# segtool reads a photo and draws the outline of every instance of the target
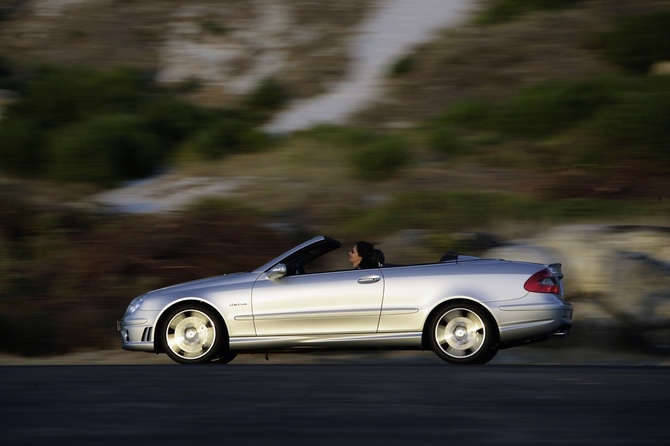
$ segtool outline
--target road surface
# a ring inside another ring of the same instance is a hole
[[[409,445],[432,444],[467,445],[665,445],[670,437],[670,374],[667,367],[647,366],[574,366],[516,365],[454,366],[438,363],[402,364],[382,361],[375,364],[239,364],[198,366],[160,365],[38,366],[0,366],[0,445],[168,445],[172,444],[289,445]]]

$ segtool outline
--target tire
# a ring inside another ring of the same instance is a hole
[[[165,314],[159,333],[160,339],[163,350],[171,359],[180,364],[199,364],[211,362],[221,354],[221,348],[227,340],[226,330],[213,310],[203,305],[195,303],[191,303],[176,306]]]
[[[237,357],[237,353],[236,353],[228,351],[227,352],[223,352],[218,355],[213,361],[217,364],[227,364],[229,363]]]
[[[436,355],[446,362],[454,364],[483,364],[491,360],[496,354],[498,350],[496,346],[497,334],[496,325],[486,311],[472,303],[460,303],[442,306],[432,317],[428,326],[431,346]]]

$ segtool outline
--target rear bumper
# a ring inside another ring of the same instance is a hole
[[[569,303],[557,300],[556,302],[546,303],[502,306],[498,308],[504,313],[510,315],[500,325],[500,341],[502,345],[511,345],[521,342],[526,342],[536,340],[544,340],[553,337],[566,337],[572,326],[573,306]]]

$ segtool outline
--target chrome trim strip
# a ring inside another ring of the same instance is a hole
[[[382,312],[382,316],[402,315],[409,314],[415,314],[419,312],[419,308],[395,308],[393,309],[383,309]]]
[[[566,303],[562,302],[551,303],[531,304],[504,305],[497,307],[503,311],[539,311],[556,310],[560,310],[567,309]]]
[[[305,319],[303,318],[316,319],[345,317],[349,318],[356,317],[379,317],[380,313],[380,308],[371,308],[373,309],[353,310],[339,310],[310,312],[298,312],[276,313],[255,315],[253,319],[257,321],[290,319]]]
[[[313,335],[293,336],[236,337],[230,339],[230,349],[235,351],[246,350],[262,350],[268,348],[319,348],[335,348],[354,343],[356,348],[394,347],[421,348],[422,332],[409,332],[407,333],[388,333],[354,334]]]

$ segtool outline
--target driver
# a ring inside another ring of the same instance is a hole
[[[371,243],[364,241],[358,241],[349,252],[349,261],[354,269],[362,269],[377,268],[379,265],[378,261],[375,261],[374,256],[375,251],[374,247]]]

